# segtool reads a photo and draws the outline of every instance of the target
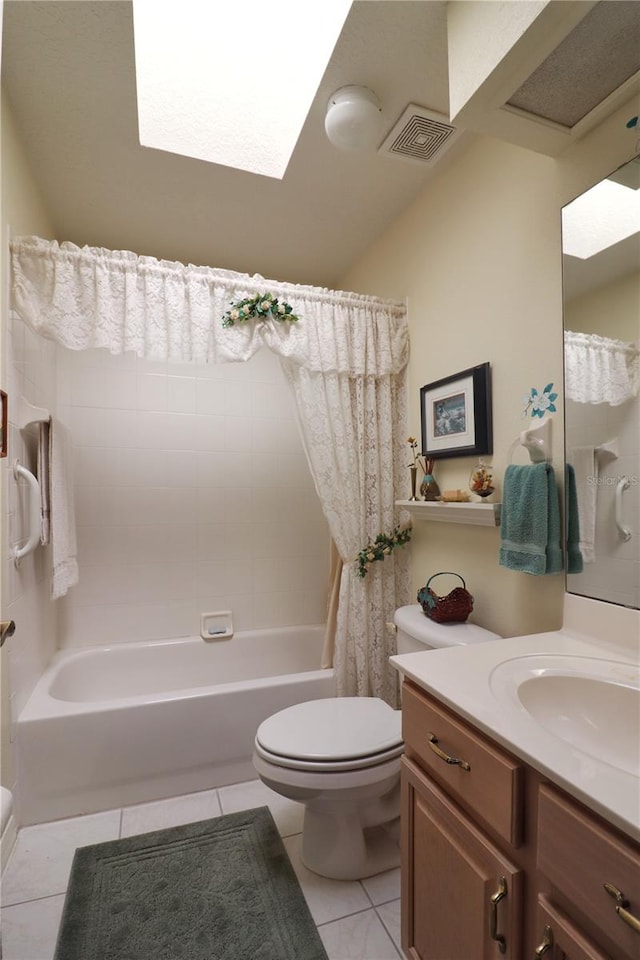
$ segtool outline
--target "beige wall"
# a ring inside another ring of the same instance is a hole
[[[387,297],[408,297],[411,335],[409,433],[420,436],[419,390],[422,385],[489,360],[492,366],[494,449],[493,462],[499,484],[507,462],[508,447],[526,425],[521,416],[524,395],[553,381],[563,395],[560,207],[633,155],[636,136],[624,126],[634,109],[629,104],[584,140],[572,146],[557,160],[481,136],[450,167],[434,178],[419,198],[342,278],[342,287]],[[499,533],[498,529],[415,521],[412,545],[413,583],[416,590],[437,570],[459,571],[477,600],[472,619],[506,636],[557,629],[561,623],[564,575],[535,577],[506,570],[498,565]],[[437,461],[435,473],[441,488],[466,487],[474,457]],[[563,425],[561,408],[553,417],[553,459],[560,480],[563,472]],[[514,452],[514,462],[527,462],[525,450]]]
[[[53,345],[38,344],[35,339],[26,339],[21,325],[14,326],[9,315],[9,280],[8,241],[12,235],[35,234],[47,238],[53,237],[52,227],[15,128],[9,106],[3,97],[1,120],[1,161],[2,181],[0,218],[2,234],[1,250],[2,294],[1,312],[2,364],[0,375],[2,386],[9,394],[9,416],[11,420],[12,402],[19,390],[33,403],[53,403],[55,383],[53,367],[45,362]],[[9,451],[0,471],[1,494],[2,550],[1,579],[2,619],[15,619],[17,627],[14,637],[7,641],[2,649],[1,671],[2,677],[1,740],[1,783],[10,789],[14,788],[9,738],[12,701],[9,684],[9,673],[14,677],[11,687],[14,691],[17,677],[23,678],[26,683],[41,670],[55,644],[55,625],[52,621],[42,568],[36,566],[32,558],[26,558],[19,573],[7,559],[10,516],[10,490],[16,485],[8,473],[14,457],[24,458],[23,440],[12,426],[9,435]]]
[[[574,299],[565,304],[565,322],[568,330],[605,336],[629,342],[637,341],[640,336],[640,272],[636,272]]]

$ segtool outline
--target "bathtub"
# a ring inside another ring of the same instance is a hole
[[[208,642],[195,637],[66,650],[58,653],[35,687],[16,724],[17,810],[20,824],[28,825],[222,786],[256,777],[250,758],[257,726],[272,713],[298,702],[335,695],[334,670],[318,669],[325,626],[320,625],[239,632],[229,639]]]

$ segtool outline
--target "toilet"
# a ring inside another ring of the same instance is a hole
[[[394,710],[380,698],[340,697],[303,702],[281,710],[261,723],[255,737],[253,763],[260,780],[280,795],[305,804],[301,858],[306,868],[324,877],[345,880],[361,879],[399,866],[398,823],[400,812],[400,760],[403,750],[400,710]],[[439,624],[427,618],[419,604],[399,608],[394,615],[398,654],[497,640],[497,635],[472,623]]]

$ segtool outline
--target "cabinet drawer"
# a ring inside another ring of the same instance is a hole
[[[537,912],[537,950],[548,944],[548,952],[539,955],[553,960],[608,960],[605,954],[577,928],[569,918],[556,908],[543,896],[539,896]]]
[[[594,925],[628,957],[640,956],[640,935],[616,913],[616,901],[605,890],[604,883],[613,884],[629,900],[628,911],[640,920],[640,848],[611,829],[601,820],[547,784],[540,786],[538,816],[538,867],[552,886],[558,901],[567,902],[573,913],[576,909],[585,919],[585,925]]]
[[[403,736],[407,755],[412,757],[457,799],[464,808],[477,817],[513,846],[517,846],[521,843],[522,826],[524,769],[523,765],[491,743],[471,727],[452,714],[444,707],[405,682],[403,689],[402,713],[403,717]],[[464,761],[464,765],[448,762],[434,748],[453,758]]]

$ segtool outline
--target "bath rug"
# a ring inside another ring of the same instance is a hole
[[[76,849],[54,960],[329,960],[270,812],[266,806],[176,827]]]

